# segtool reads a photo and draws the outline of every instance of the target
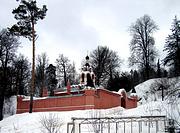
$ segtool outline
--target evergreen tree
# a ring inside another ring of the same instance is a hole
[[[124,72],[121,74],[120,75],[117,71],[117,73],[113,75],[113,78],[108,80],[107,89],[111,91],[117,91],[122,88],[126,90],[128,92],[132,89],[131,78],[130,74],[126,72]]]
[[[139,74],[137,70],[134,70],[133,75],[133,85],[135,86],[139,84],[140,83],[140,79]]]
[[[56,72],[56,67],[51,64],[47,67],[46,71],[47,79],[48,92],[49,91],[50,92],[50,96],[53,96],[54,94],[54,90],[55,90],[57,85]]]
[[[176,19],[178,18],[176,16],[175,19],[174,18],[171,31],[172,33],[167,37],[166,42],[164,47],[164,51],[168,52],[167,53],[166,57],[164,59],[164,65],[167,65],[172,67],[174,71],[174,76],[176,76],[180,75],[180,20]]]
[[[32,113],[33,103],[33,98],[35,87],[35,42],[36,36],[35,29],[35,25],[39,19],[45,19],[43,18],[47,15],[46,14],[47,9],[45,5],[44,4],[42,8],[38,8],[36,4],[36,0],[32,0],[28,1],[24,0],[21,0],[20,4],[19,4],[18,8],[14,9],[12,13],[13,13],[16,20],[18,20],[17,24],[13,25],[10,29],[11,33],[16,34],[14,35],[22,36],[28,38],[31,42],[32,40],[32,75],[31,92],[30,104],[29,113]]]

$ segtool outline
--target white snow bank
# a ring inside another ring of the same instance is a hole
[[[61,132],[63,133],[67,132],[67,123],[72,121],[71,118],[73,117],[82,118],[101,117],[119,117],[124,116],[122,117],[129,116],[144,116],[149,115],[147,116],[156,115],[168,115],[167,111],[171,109],[171,105],[170,108],[166,101],[163,102],[159,100],[159,101],[154,102],[150,102],[146,104],[136,107],[138,108],[130,109],[123,109],[122,107],[118,107],[110,109],[102,110],[79,110],[75,111],[57,112],[41,112],[29,114],[30,113],[17,114],[7,118],[2,121],[0,121],[0,131],[4,133],[8,132],[9,133],[19,132],[24,133],[33,133],[31,132],[37,133],[41,132],[43,128],[41,124],[40,123],[40,118],[43,116],[47,116],[50,114],[49,113],[57,115],[60,121],[63,124],[61,128]],[[176,115],[175,110],[170,110]]]
[[[118,107],[116,108],[104,110],[79,110],[75,111],[57,112],[42,112],[34,113],[28,114],[30,113],[17,114],[9,117],[1,121],[0,122],[0,132],[7,133],[5,132],[12,133],[18,132],[25,133],[37,133],[41,132],[42,128],[42,125],[40,124],[40,120],[42,117],[43,116],[48,116],[49,114],[49,113],[57,115],[60,120],[63,124],[61,131],[63,133],[67,132],[67,123],[70,122],[72,117],[83,117],[87,118],[96,117],[102,117],[116,115],[121,115],[123,110],[125,110],[121,107]]]

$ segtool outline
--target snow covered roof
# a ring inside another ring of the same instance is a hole
[[[119,89],[118,94],[122,94],[123,92],[126,93],[126,91],[123,87],[123,89]]]

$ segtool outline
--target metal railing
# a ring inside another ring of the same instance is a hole
[[[166,116],[140,116],[138,117],[109,117],[91,118],[72,118],[72,122],[68,123],[67,126],[67,133],[121,133],[157,133],[162,132],[160,133],[166,132],[167,123],[168,119],[167,120]]]

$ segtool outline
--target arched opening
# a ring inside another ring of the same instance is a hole
[[[121,107],[126,108],[126,101],[124,97],[122,97],[121,100]]]
[[[93,82],[91,78],[91,77],[90,73],[87,73],[87,82],[86,86],[94,87]]]
[[[93,73],[92,75],[92,79],[93,81],[95,77]]]
[[[85,74],[83,72],[81,75],[81,82],[84,83]]]

